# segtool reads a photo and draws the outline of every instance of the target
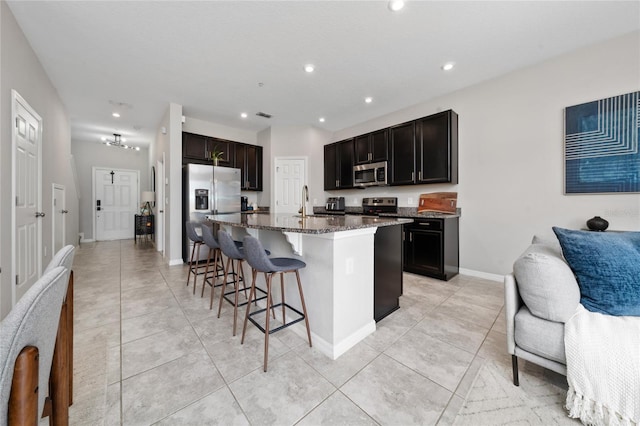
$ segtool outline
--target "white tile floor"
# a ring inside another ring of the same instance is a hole
[[[510,365],[510,358],[506,352],[502,283],[458,275],[448,283],[406,273],[400,309],[379,323],[377,331],[335,361],[308,347],[307,341],[288,329],[270,337],[269,372],[262,372],[263,334],[250,325],[245,343],[240,345],[240,336],[232,337],[232,312],[225,302],[220,320],[209,307],[209,288],[203,298],[185,286],[187,270],[184,266],[168,267],[149,244],[135,244],[131,241],[82,244],[75,257],[75,332],[74,403],[70,411],[71,425],[226,424],[312,425],[323,424],[451,424],[480,368],[487,359]]]

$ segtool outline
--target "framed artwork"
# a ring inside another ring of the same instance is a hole
[[[640,135],[640,91],[590,102],[565,108],[564,154],[565,158],[565,194],[628,193],[640,193],[640,152],[638,146]]]

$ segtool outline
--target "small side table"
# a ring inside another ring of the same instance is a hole
[[[154,215],[140,215],[136,214],[134,224],[134,240],[137,245],[137,236],[144,236],[147,241],[150,235],[153,240],[154,234]]]

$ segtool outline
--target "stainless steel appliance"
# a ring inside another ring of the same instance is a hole
[[[363,198],[362,202],[362,206],[363,214],[372,214],[374,215],[380,213],[397,213],[397,197],[379,197],[377,198]]]
[[[353,178],[354,186],[357,187],[380,186],[387,185],[387,175],[388,163],[385,161],[381,162],[353,166]]]
[[[183,221],[189,220],[199,222],[204,221],[207,215],[216,214],[237,213],[241,211],[241,173],[240,169],[196,164],[188,164],[184,166],[183,187]],[[191,253],[192,242],[186,237],[185,227],[183,225],[183,259],[186,263]],[[206,259],[208,250],[201,250],[200,259]]]
[[[333,211],[344,212],[345,208],[345,198],[343,197],[329,197],[326,202],[325,209],[328,211]]]
[[[248,197],[244,196],[242,196],[241,199],[241,211],[247,211],[248,209]]]

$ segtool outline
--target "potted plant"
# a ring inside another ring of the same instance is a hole
[[[215,149],[210,153],[212,162],[213,160],[213,165],[216,166],[218,166],[219,161],[223,158],[224,151],[219,151],[216,149]]]

